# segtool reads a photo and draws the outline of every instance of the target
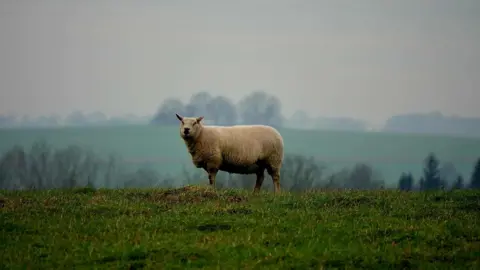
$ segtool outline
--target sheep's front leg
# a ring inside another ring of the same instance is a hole
[[[218,169],[214,168],[209,168],[208,171],[208,175],[210,186],[214,188],[215,190],[215,184],[216,176],[218,172]]]

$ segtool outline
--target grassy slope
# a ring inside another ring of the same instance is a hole
[[[39,267],[45,269],[56,269],[74,266],[78,268],[95,266],[99,268],[126,267],[131,266],[163,269],[198,267],[213,269],[220,265],[223,269],[252,268],[322,268],[362,266],[368,268],[404,267],[428,269],[434,266],[442,268],[449,267],[456,269],[480,267],[480,191],[439,192],[426,194],[394,191],[369,191],[319,192],[300,195],[286,194],[275,197],[271,192],[255,196],[247,192],[232,190],[213,191],[199,186],[173,190],[101,190],[79,189],[66,191],[0,192],[0,249],[1,263],[7,268]]]

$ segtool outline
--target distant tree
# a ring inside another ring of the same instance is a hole
[[[244,124],[265,124],[275,126],[277,127],[282,126],[283,118],[281,111],[281,102],[276,96],[270,95],[265,92],[261,91],[256,91],[244,97],[239,103],[238,106],[238,112]]]
[[[440,189],[444,184],[440,176],[439,169],[439,162],[435,155],[432,153],[430,153],[425,160],[424,175],[424,182],[422,190],[427,190]]]
[[[303,110],[296,110],[292,115],[290,119],[293,121],[306,121],[310,120],[310,118],[308,114]]]
[[[409,191],[413,189],[414,181],[413,177],[411,173],[402,173],[398,182],[398,188],[401,190]]]
[[[384,182],[378,174],[374,171],[372,167],[367,164],[359,163],[353,167],[348,180],[345,187],[355,189],[375,189],[379,188],[384,185]]]
[[[332,189],[343,188],[345,187],[345,183],[350,176],[350,170],[346,168],[344,168],[339,171],[334,173],[327,177],[326,182],[324,186],[326,188]]]
[[[312,127],[312,120],[306,112],[302,110],[296,110],[289,119],[285,121],[284,126],[288,126],[290,128],[303,129]]]
[[[296,191],[307,190],[315,187],[315,186],[319,187],[325,169],[324,165],[318,162],[312,157],[308,158],[304,156],[291,154],[287,154],[285,157],[281,172],[283,176],[285,188],[292,191]]]
[[[419,181],[419,184],[418,189],[421,190],[425,190],[425,181],[424,177],[421,177]]]
[[[185,116],[203,116],[207,119],[210,119],[212,116],[208,108],[208,106],[213,98],[211,94],[205,91],[201,91],[203,92],[198,92],[192,95],[188,103],[185,107]]]
[[[368,164],[358,163],[351,169],[344,168],[344,169],[337,172],[328,177],[326,182],[325,188],[335,188],[356,189],[360,190],[377,189],[384,187],[384,182],[380,175],[370,166]]]
[[[479,189],[480,187],[480,158],[479,158],[476,163],[474,167],[474,169],[471,176],[470,183],[469,187],[475,189]]]
[[[452,186],[452,189],[463,189],[464,187],[464,180],[462,176],[460,175],[458,175],[456,180],[455,181]]]
[[[444,185],[448,185],[452,186],[457,179],[459,174],[456,169],[453,163],[451,162],[446,162],[442,164],[442,165],[439,169],[439,175],[441,180]]]
[[[108,120],[107,116],[104,113],[100,112],[97,111],[97,112],[90,113],[85,116],[88,120],[90,122],[93,124],[103,124],[107,122]]]
[[[151,121],[152,124],[167,125],[174,125],[178,124],[178,120],[175,116],[175,112],[183,116],[186,113],[184,104],[179,100],[170,98],[163,101],[159,109]]]
[[[324,185],[325,188],[334,188],[357,189],[361,190],[372,189],[380,189],[384,187],[385,183],[381,176],[370,166],[368,164],[358,163],[351,169],[345,168],[339,171],[334,173],[325,179],[327,181]]]
[[[82,111],[74,111],[66,117],[65,121],[67,124],[74,125],[84,125],[88,124],[88,120]]]
[[[237,111],[235,105],[227,98],[222,96],[218,96],[212,99],[211,99],[207,106],[207,110],[209,118],[214,124],[219,125],[233,125],[237,123],[237,117],[238,119]]]

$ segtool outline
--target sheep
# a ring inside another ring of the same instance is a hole
[[[274,193],[280,193],[280,172],[284,156],[284,149],[283,138],[275,128],[264,125],[209,126],[203,125],[202,121],[205,117],[185,117],[175,114],[180,122],[180,135],[184,142],[195,166],[203,169],[207,172],[209,181],[211,187],[215,188],[215,181],[218,171],[239,174],[256,174],[256,183],[253,192],[255,193],[259,191],[264,180],[265,169],[271,177],[274,185]]]

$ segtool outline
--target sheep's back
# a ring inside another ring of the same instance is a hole
[[[280,134],[272,127],[260,125],[253,125],[247,126],[237,125],[239,126],[221,127],[205,127],[214,131],[216,134],[218,144],[222,154],[223,161],[227,164],[233,164],[248,165],[265,158],[273,153],[283,154],[283,140]]]

